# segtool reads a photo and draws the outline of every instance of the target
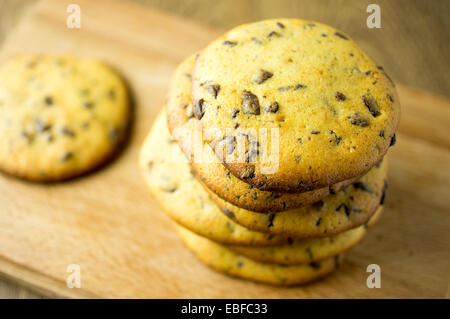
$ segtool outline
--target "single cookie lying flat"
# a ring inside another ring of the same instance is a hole
[[[251,259],[262,262],[267,262],[279,264],[295,264],[311,262],[339,254],[349,249],[358,243],[363,238],[367,231],[367,225],[372,225],[383,211],[381,206],[371,218],[369,223],[330,237],[307,239],[295,239],[292,244],[279,246],[265,247],[226,246],[228,248],[237,253],[245,256]]]
[[[213,145],[216,155],[224,157],[224,145],[228,156],[225,164],[231,173],[247,183],[260,189],[278,192],[303,192],[324,187],[365,174],[368,170],[381,160],[394,140],[394,134],[398,126],[400,110],[394,86],[381,67],[376,65],[349,36],[331,27],[319,23],[293,19],[281,19],[257,22],[236,27],[207,46],[196,61],[192,75],[192,96],[194,116],[201,121],[204,138]],[[245,145],[243,151],[237,146],[243,138]]]
[[[97,167],[111,157],[126,134],[130,113],[129,96],[125,84],[113,70],[98,61],[64,56],[20,56],[9,60],[0,66],[0,170],[16,176],[35,181],[57,181],[80,175]]]
[[[380,165],[373,168],[358,181],[333,195],[329,196],[318,202],[310,205],[287,211],[269,214],[253,212],[237,207],[223,200],[210,191],[211,198],[221,207],[223,212],[232,220],[245,227],[256,231],[300,238],[315,237],[326,237],[339,233],[366,223],[384,201],[386,186],[386,181],[388,162],[386,157]]]
[[[184,228],[177,226],[176,230],[186,246],[203,262],[218,271],[229,275],[254,281],[278,285],[296,285],[305,284],[318,279],[333,272],[340,264],[340,257],[336,256],[309,263],[293,265],[279,265],[272,263],[266,263],[258,262],[236,253],[227,248],[208,239],[195,234]]]
[[[210,146],[202,142],[200,122],[193,115],[190,95],[191,82],[190,78],[196,55],[193,55],[182,62],[175,71],[169,92],[166,109],[168,125],[173,137],[177,142],[189,160],[196,176],[211,190],[221,198],[239,207],[258,212],[275,212],[287,210],[316,202],[354,182],[357,178],[341,182],[334,185],[303,193],[279,193],[262,191],[245,183],[230,173],[218,159]]]
[[[150,133],[145,140],[141,149],[140,164],[144,178],[151,191],[171,218],[184,227],[198,234],[224,244],[245,245],[279,245],[291,241],[287,237],[279,236],[251,231],[230,220],[222,213],[216,203],[212,201],[204,189],[191,173],[185,157],[179,147],[171,138],[167,128],[165,112],[161,112],[155,121]]]

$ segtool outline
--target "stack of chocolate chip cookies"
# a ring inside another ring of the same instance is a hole
[[[382,68],[378,66],[346,35],[326,25],[293,19],[280,19],[259,22],[237,27],[211,43],[201,52],[188,58],[179,65],[174,76],[165,108],[159,115],[142,148],[140,162],[146,180],[153,194],[176,223],[177,230],[184,243],[204,262],[219,271],[250,280],[283,285],[306,283],[330,273],[338,266],[343,252],[360,241],[381,212],[386,189],[387,161],[384,157],[389,147],[394,144],[400,113],[397,95],[393,84]]]

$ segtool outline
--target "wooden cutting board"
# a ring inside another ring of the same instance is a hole
[[[345,264],[335,275],[306,287],[280,288],[230,278],[215,272],[202,264],[183,246],[171,228],[170,221],[147,191],[137,165],[139,147],[163,102],[172,73],[177,63],[212,40],[220,31],[170,15],[123,2],[77,0],[82,12],[82,29],[66,28],[66,6],[73,1],[43,1],[32,9],[17,29],[11,35],[0,52],[0,60],[22,52],[65,53],[101,58],[116,67],[129,82],[136,99],[135,123],[130,143],[119,158],[102,170],[71,182],[49,185],[31,184],[0,174],[0,272],[2,276],[49,296],[63,297],[174,298],[302,298],[449,297],[450,251],[450,102],[413,89],[398,86],[403,116],[397,145],[390,150],[391,163],[387,207],[379,223],[358,246],[349,252]],[[374,263],[381,266],[381,289],[369,289],[366,285],[366,266]],[[81,288],[68,289],[66,285],[68,264],[78,264],[81,268]]]

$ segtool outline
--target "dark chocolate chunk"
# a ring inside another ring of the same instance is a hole
[[[344,203],[341,203],[336,209],[336,211],[340,211],[343,207],[344,209],[345,213],[348,217],[350,213],[349,207]]]
[[[234,212],[228,209],[228,208],[223,207],[221,208],[223,212],[223,214],[224,212],[226,216],[233,220],[237,219],[236,218]]]
[[[316,221],[315,225],[316,227],[320,225],[322,220],[322,219],[320,216]]]
[[[236,117],[240,111],[237,109],[236,109],[232,111],[231,116],[232,119],[236,118]]]
[[[259,101],[256,95],[255,96],[252,92],[245,90],[244,90],[242,95],[242,99],[243,113],[246,114],[259,115],[260,113],[260,108]]]
[[[336,100],[339,101],[343,101],[347,98],[346,97],[343,93],[339,92],[336,92],[335,95]]]
[[[312,204],[312,206],[315,210],[320,211],[322,210],[325,205],[324,201],[322,200],[320,200]]]
[[[260,69],[258,72],[253,75],[252,80],[254,82],[258,84],[261,84],[273,76],[273,73],[270,72],[263,69]]]
[[[228,46],[233,47],[237,45],[237,42],[236,41],[226,40],[223,42],[223,46],[224,45]]]
[[[391,139],[390,144],[390,146],[394,146],[396,143],[396,135],[394,134]]]
[[[53,98],[50,96],[46,96],[44,100],[46,105],[50,106],[54,104]]]
[[[345,40],[348,40],[348,38],[343,34],[339,32],[335,32],[335,35]]]
[[[268,35],[267,33],[267,37],[275,37],[273,36],[279,37],[281,36],[280,33],[279,33],[275,31],[271,31]]]
[[[199,99],[195,104],[193,110],[193,112],[196,118],[199,120],[202,118],[205,112],[204,105],[204,99]]]
[[[333,141],[335,145],[339,145],[342,140],[342,137],[338,136],[333,130],[330,130],[330,134],[332,134],[334,138],[335,139],[331,141]]]
[[[275,214],[273,213],[269,214],[268,215],[268,220],[267,227],[269,228],[274,226],[273,222],[275,218]]]
[[[42,120],[38,118],[35,121],[36,128],[36,132],[41,133],[50,130],[51,126],[51,125],[46,123]]]
[[[253,165],[247,165],[245,168],[244,172],[241,175],[241,179],[250,179],[254,178],[255,174],[254,176],[255,170],[255,166]]]
[[[349,117],[351,124],[362,127],[366,127],[369,126],[369,120],[363,117],[362,116],[360,113],[356,113]]]
[[[265,111],[271,113],[277,113],[279,109],[279,105],[276,101],[274,102],[273,102],[269,105],[265,107]]]
[[[283,24],[280,22],[275,23],[278,24],[276,25],[282,29],[283,29],[285,28],[284,24]]]
[[[61,130],[61,134],[66,136],[74,138],[76,134],[75,133],[74,131],[66,127],[63,127]]]
[[[65,162],[73,158],[74,154],[71,152],[66,152],[61,158],[61,162]]]
[[[308,86],[301,84],[296,84],[294,88],[294,90],[297,90],[306,88]]]
[[[362,99],[365,105],[368,109],[374,118],[380,115],[381,113],[379,109],[378,105],[374,97],[369,94],[364,96],[363,95]]]
[[[321,266],[319,262],[311,262],[309,265],[314,269],[320,269]]]
[[[316,135],[320,134],[320,131],[318,130],[313,130],[312,129],[311,134]]]
[[[216,84],[211,84],[206,86],[206,90],[215,98],[217,98],[217,96],[220,90],[220,85]]]
[[[370,193],[372,192],[367,184],[368,183],[362,182],[355,182],[353,185],[355,189],[359,189]]]
[[[266,197],[266,201],[271,201],[279,198],[283,195],[282,194],[273,192],[271,193],[267,196]]]
[[[31,134],[24,131],[22,133],[21,131],[21,136],[25,138],[27,140],[28,144],[31,144],[34,140],[34,135]]]

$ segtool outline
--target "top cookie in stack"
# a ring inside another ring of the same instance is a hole
[[[354,182],[380,162],[395,138],[400,113],[398,99],[393,84],[382,68],[378,66],[346,35],[326,25],[291,19],[264,21],[237,27],[213,42],[198,55],[186,60],[177,70],[167,106],[169,129],[189,159],[196,174],[208,188],[225,200],[239,207],[258,212],[274,212],[286,210],[315,202]],[[206,144],[199,153],[194,130],[199,129]]]

